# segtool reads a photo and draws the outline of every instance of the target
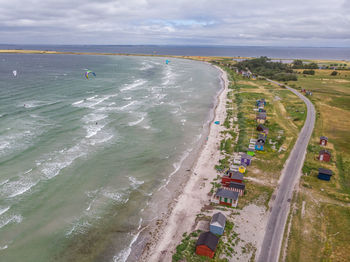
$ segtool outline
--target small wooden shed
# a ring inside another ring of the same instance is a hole
[[[323,168],[319,168],[318,177],[319,179],[329,181],[331,177],[333,174],[333,172],[331,170]]]
[[[238,192],[240,197],[244,195],[245,188],[245,184],[241,183],[234,182],[230,182],[228,187],[224,188],[226,189]]]
[[[206,256],[212,258],[214,257],[215,253],[219,240],[219,239],[216,235],[209,231],[207,232],[205,232],[201,233],[196,243],[196,253],[197,255]]]
[[[236,207],[238,203],[239,193],[235,191],[224,189],[226,188],[219,188],[211,201],[217,204],[234,207]]]
[[[321,150],[319,153],[319,160],[322,161],[329,162],[331,157],[331,153],[329,151],[325,150]]]
[[[262,151],[264,150],[264,144],[260,142],[257,142],[255,145],[255,150]]]
[[[268,135],[269,130],[270,129],[266,127],[262,124],[259,124],[257,127],[257,131],[264,133],[266,135]]]
[[[245,163],[242,163],[239,167],[238,171],[242,174],[245,173],[247,166]]]
[[[223,235],[225,227],[226,219],[226,217],[220,212],[213,214],[210,224],[210,232],[214,233],[212,234]]]
[[[326,136],[321,136],[320,139],[320,143],[319,141],[320,145],[325,146],[327,145],[328,139]]]
[[[263,144],[265,144],[266,140],[266,136],[263,134],[259,134],[258,137],[257,142],[259,142]]]
[[[241,157],[241,164],[244,164],[248,166],[251,164],[252,156],[247,154],[243,154]]]

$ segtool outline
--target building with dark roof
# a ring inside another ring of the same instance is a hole
[[[230,190],[223,188],[219,188],[216,193],[212,199],[212,202],[218,204],[227,206],[236,207],[238,203],[239,193],[235,191]]]
[[[319,168],[318,177],[319,179],[329,181],[331,177],[333,174],[333,172],[331,170],[323,168]]]
[[[321,136],[320,139],[320,145],[325,146],[327,145],[328,139],[326,136]]]
[[[331,153],[328,151],[323,149],[323,151],[322,149],[319,153],[319,160],[322,161],[329,162],[331,157]]]
[[[196,243],[196,253],[197,255],[206,256],[212,258],[214,257],[215,253],[219,240],[219,239],[216,235],[211,232],[204,232],[202,233],[201,233]]]
[[[210,232],[214,233],[212,234],[223,235],[225,227],[226,219],[226,217],[220,212],[216,213],[215,213],[212,218],[210,224]]]
[[[233,182],[231,182],[227,185],[229,186],[223,187],[226,189],[238,192],[240,197],[244,195],[245,188],[245,184],[241,183]]]

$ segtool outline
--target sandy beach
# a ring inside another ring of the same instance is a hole
[[[204,205],[209,204],[210,198],[208,194],[212,185],[210,183],[217,174],[213,167],[218,163],[220,156],[220,151],[218,150],[220,138],[220,132],[224,130],[224,127],[211,123],[207,141],[204,146],[194,167],[188,181],[184,187],[178,198],[174,200],[176,203],[170,214],[168,219],[163,224],[159,231],[159,235],[155,237],[154,241],[148,249],[143,251],[140,261],[170,261],[175,248],[181,240],[184,232],[189,232],[195,225],[196,216]],[[224,83],[224,87],[218,98],[218,102],[215,111],[215,121],[224,122],[226,115],[226,100],[229,82],[225,71],[217,67],[221,72],[221,76]]]

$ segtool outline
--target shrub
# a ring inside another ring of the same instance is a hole
[[[304,74],[314,75],[315,73],[315,71],[313,70],[304,70],[303,73]]]
[[[333,71],[331,74],[331,76],[335,76],[339,73],[337,71]]]

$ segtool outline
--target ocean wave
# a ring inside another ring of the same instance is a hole
[[[36,182],[30,180],[32,179],[29,178],[21,177],[16,181],[14,181],[8,182],[2,186],[1,190],[0,191],[0,195],[1,195],[7,198],[13,198],[15,197],[23,194],[30,190],[35,184],[36,186]]]
[[[137,114],[141,116],[141,118],[137,119],[139,120],[129,122],[128,125],[130,126],[134,126],[144,121],[147,115],[147,113],[145,112]]]
[[[135,100],[133,101],[132,101],[129,103],[123,106],[117,108],[117,109],[122,111],[131,106],[137,103],[139,101]]]
[[[16,223],[18,224],[22,222],[23,218],[21,215],[11,215],[13,216],[8,216],[1,219],[0,220],[0,229],[7,225],[11,223]]]
[[[0,208],[0,216],[5,213],[10,209],[10,206],[9,206],[5,208]]]
[[[147,84],[147,80],[142,79],[138,79],[136,80],[131,84],[124,85],[126,86],[122,88],[119,90],[122,92],[135,89],[136,88],[145,84],[146,82]]]
[[[139,223],[137,230],[137,233],[133,235],[132,239],[129,245],[121,251],[116,255],[113,258],[113,262],[125,262],[128,258],[131,252],[131,248],[132,246],[136,241],[140,234],[142,230],[139,229],[141,229],[142,221],[143,221],[142,218],[140,218]]]
[[[128,178],[131,183],[131,187],[135,190],[136,189],[141,185],[144,184],[144,181],[137,180],[135,177],[129,176]]]

